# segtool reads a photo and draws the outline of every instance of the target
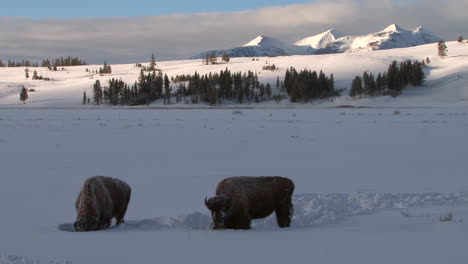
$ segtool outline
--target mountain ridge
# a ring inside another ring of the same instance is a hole
[[[226,53],[233,57],[252,57],[275,56],[308,55],[366,51],[381,50],[416,46],[438,42],[441,38],[436,36],[421,26],[418,27],[412,31],[407,30],[396,24],[392,24],[380,31],[364,35],[355,36],[351,35],[346,36],[342,36],[334,29],[330,29],[316,35],[304,38],[292,44],[286,43],[278,39],[263,35],[259,35],[241,47],[219,50],[214,50],[219,57]],[[194,56],[190,59],[198,59],[205,58],[207,54],[214,52],[212,51],[205,51]]]

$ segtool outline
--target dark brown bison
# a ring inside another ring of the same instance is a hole
[[[87,179],[79,194],[75,204],[77,212],[77,219],[74,225],[76,231],[81,232],[102,230],[110,227],[112,218],[116,217],[117,225],[124,222],[124,218],[130,199],[131,193],[131,189],[128,184],[121,180],[102,176],[96,176]]]
[[[223,180],[218,184],[215,197],[208,199],[205,198],[205,205],[211,212],[213,223],[213,229],[250,229],[251,225],[251,219],[255,219],[264,218],[275,212],[278,225],[281,227],[289,227],[293,211],[293,206],[291,200],[295,185],[290,179],[282,177],[231,177]]]

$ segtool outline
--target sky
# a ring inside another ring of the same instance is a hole
[[[242,46],[259,35],[264,35],[276,38],[288,43],[293,43],[303,38],[315,35],[332,28],[344,35],[356,35],[377,32],[395,23],[404,28],[412,30],[419,26],[448,41],[455,40],[460,34],[468,38],[467,0],[323,0],[295,2],[291,0],[247,1],[243,0],[233,1],[189,1],[173,0],[162,3],[148,0],[134,1],[116,1],[102,0],[93,2],[86,0],[72,1],[43,0],[22,2],[22,8],[14,1],[3,2],[0,11],[0,60],[25,58],[36,60],[61,56],[77,56],[91,63],[101,64],[105,59],[110,63],[128,63],[148,61],[153,52],[159,60],[186,59],[204,51]],[[121,3],[133,3],[128,6]]]
[[[136,1],[120,0],[81,0],[77,1],[61,0],[25,0],[21,1],[5,1],[0,10],[0,16],[8,16],[38,18],[72,18],[95,17],[126,17],[164,15],[183,13],[226,12],[238,11],[261,8],[272,6],[295,4],[300,3],[313,2],[309,0],[241,0],[231,1],[209,0],[175,0],[165,1],[143,0]]]

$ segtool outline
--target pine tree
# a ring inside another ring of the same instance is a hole
[[[447,55],[447,47],[444,41],[442,41],[442,40],[438,42],[438,56],[440,56],[443,60]]]
[[[83,96],[83,104],[86,104],[87,100],[86,91],[84,91]]]
[[[103,92],[100,81],[98,80],[96,80],[95,84],[93,86],[93,96],[94,102],[98,105],[100,105],[102,103],[103,97]]]
[[[112,72],[111,66],[107,64],[107,62],[105,61],[103,66],[104,67],[99,69],[99,74],[111,74]]]
[[[204,64],[209,65],[210,63],[210,54],[207,52],[205,56],[204,63]]]
[[[29,75],[29,70],[27,67],[25,70],[25,77],[27,80],[30,76]]]
[[[164,76],[164,85],[165,101],[164,99],[165,104],[170,104],[171,102],[170,85],[170,81],[166,73]]]
[[[210,63],[213,64],[217,64],[217,55],[215,51],[211,51],[213,52],[210,54]]]
[[[356,76],[353,81],[352,84],[349,95],[354,98],[359,95],[359,96],[363,94],[362,80],[360,76]]]
[[[464,36],[460,35],[457,40],[458,43],[461,44],[463,43],[463,37]]]
[[[25,105],[27,98],[28,100],[28,91],[23,85],[20,93],[20,101],[24,101],[23,102]]]
[[[230,59],[230,55],[226,53],[225,52],[222,56],[222,60],[227,63],[229,63]]]
[[[431,61],[430,60],[428,56],[426,59],[426,64],[430,64]]]
[[[156,63],[156,59],[154,54],[151,55],[151,60],[150,64],[149,71],[155,71],[156,67],[155,69]]]
[[[36,70],[34,70],[32,78],[32,80],[36,80],[39,79],[38,75]]]
[[[400,72],[397,61],[393,61],[392,64],[390,64],[388,69],[386,78],[387,82],[387,88],[391,94],[395,96],[401,93],[403,86],[401,82]]]

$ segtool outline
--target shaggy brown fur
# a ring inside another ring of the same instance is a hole
[[[130,199],[131,193],[131,189],[128,184],[121,180],[102,176],[96,176],[87,179],[79,194],[75,204],[77,212],[77,219],[74,225],[76,231],[93,231],[105,229],[110,227],[112,218],[116,217],[117,225],[124,222],[124,218]]]
[[[250,229],[251,225],[251,219],[265,218],[274,212],[276,213],[277,222],[280,227],[289,227],[291,220],[293,209],[291,199],[295,188],[294,184],[290,179],[282,177],[233,177],[225,179],[218,184],[215,197],[205,200],[205,204],[212,214],[214,229]]]

